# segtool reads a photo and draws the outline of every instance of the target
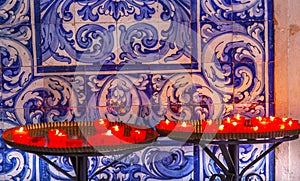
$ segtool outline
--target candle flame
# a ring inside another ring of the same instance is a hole
[[[290,120],[288,124],[290,125],[288,126],[292,126],[292,121]]]
[[[222,123],[219,127],[219,130],[222,131],[224,130],[224,125]]]
[[[166,121],[165,121],[167,125],[171,122],[167,119]]]
[[[105,134],[107,136],[112,136],[113,135],[111,131],[112,130],[108,130]]]
[[[19,132],[23,132],[24,131],[24,127],[20,127],[18,131]]]
[[[258,126],[256,126],[254,127],[253,128],[254,131],[258,131]]]
[[[183,127],[187,127],[187,126],[186,122],[183,122],[181,126]]]
[[[285,127],[282,123],[282,125],[280,125],[280,129],[283,129],[281,130],[285,129]]]
[[[134,131],[138,134],[142,133],[138,130],[136,130]]]
[[[265,121],[261,121],[261,125],[262,124],[264,125],[268,123]]]
[[[56,135],[59,136],[67,136],[61,132],[60,132]]]
[[[237,121],[238,120],[240,120],[240,115],[238,113],[236,116]]]
[[[104,124],[104,120],[102,119],[100,119],[99,122],[99,124],[103,125]]]
[[[232,126],[237,126],[237,122],[234,121],[232,124],[234,125]]]
[[[262,121],[262,117],[260,116],[256,118],[260,121]]]
[[[117,125],[113,126],[113,127],[115,131],[119,131],[119,127],[120,126]]]
[[[274,116],[270,116],[270,120],[273,121],[274,121],[275,117]]]
[[[231,121],[231,120],[228,116],[227,118],[227,123],[230,123]]]
[[[289,118],[282,118],[282,121],[285,122],[287,122],[285,121]]]
[[[211,120],[206,121],[208,122],[208,125],[212,125],[213,121]]]

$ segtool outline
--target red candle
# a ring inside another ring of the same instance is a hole
[[[145,141],[146,139],[146,130],[138,129],[133,129],[132,131],[131,129],[130,135],[131,139],[132,137],[135,143]]]
[[[174,129],[174,131],[183,132],[188,132],[192,133],[194,131],[194,127],[193,126],[190,122],[184,121],[180,122],[182,123],[177,124],[177,125]]]
[[[19,129],[14,130],[13,135],[13,141],[17,143],[23,144],[27,144],[30,138],[29,133],[29,131],[24,129],[24,127],[20,127]]]
[[[104,133],[98,134],[91,136],[88,137],[88,144],[92,146],[109,146],[116,145],[125,144],[126,142],[112,134],[112,130],[108,130],[108,131]]]
[[[208,120],[206,121],[202,121],[202,129],[204,133],[217,133],[219,126],[217,125],[217,121]]]
[[[112,129],[110,129],[112,134],[118,137],[123,137],[124,135],[124,131],[125,129],[123,125],[115,125],[110,128]]]
[[[253,126],[255,125],[259,125],[263,118],[260,116],[259,117],[255,117],[251,118],[251,122]]]
[[[54,135],[50,134],[50,136],[48,133],[49,138],[48,147],[50,147],[61,148],[66,147],[66,143],[68,138],[68,135],[62,132],[58,132],[57,134],[52,134]]]
[[[260,131],[258,126],[253,126],[252,128],[254,132],[256,132]]]
[[[295,130],[299,129],[299,124],[298,120],[289,120],[286,125],[286,129],[289,130]]]
[[[233,118],[236,122],[244,124],[245,120],[245,117],[244,116],[240,116],[238,113],[235,117],[234,115],[234,118]]]
[[[54,138],[55,139],[56,138],[58,134],[65,134],[65,131],[64,130],[56,129],[50,129],[52,130],[48,130],[48,138],[50,139]]]
[[[174,121],[171,121],[167,119],[168,120],[161,120],[159,124],[158,125],[159,130],[160,129],[167,130],[173,130],[175,128],[176,124]]]
[[[106,132],[108,127],[109,127],[109,121],[106,119],[98,119],[100,120],[95,120],[94,123],[94,127],[95,127],[97,132],[104,132],[102,131]]]

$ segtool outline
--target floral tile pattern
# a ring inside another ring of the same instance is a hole
[[[84,0],[35,0],[1,0],[0,5],[0,36],[1,86],[0,93],[1,133],[10,127],[32,123],[66,121],[92,120],[105,117],[113,121],[121,121],[152,126],[165,118],[177,120],[208,119],[218,119],[238,113],[248,117],[273,114],[274,101],[273,90],[274,59],[273,44],[273,2],[269,0],[148,0]],[[126,159],[93,179],[98,180],[105,178],[109,180],[197,180],[197,174],[203,181],[220,170],[203,151],[194,152],[192,147],[167,147],[150,147],[132,154]],[[0,180],[68,180],[63,174],[58,172],[35,155],[19,151],[9,147],[0,140]],[[264,180],[273,180],[273,153],[252,168]],[[240,152],[242,168],[249,162],[251,155],[258,155],[267,145],[243,145]],[[89,176],[102,166],[112,161],[113,157],[90,157],[89,162]],[[69,172],[74,173],[70,161],[63,157],[49,157]],[[212,145],[211,149],[216,155],[221,151]],[[200,163],[196,164],[198,155]]]

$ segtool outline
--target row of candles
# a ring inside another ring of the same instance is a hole
[[[84,146],[84,144],[91,146],[116,145],[132,143],[137,143],[141,142],[146,141],[149,134],[153,135],[155,133],[153,129],[141,126],[135,127],[129,125],[121,122],[110,122],[106,119],[102,119],[94,121],[95,133],[94,135],[88,135],[87,138],[83,138],[81,137],[68,135],[63,129],[51,129],[47,131],[47,136],[41,137],[30,136],[29,131],[22,127],[13,131],[13,142],[21,144],[26,144],[32,146],[43,146],[51,148],[80,147]],[[85,144],[85,139],[87,142]]]
[[[96,130],[96,134],[87,138],[90,145],[115,145],[133,143],[137,143],[142,142],[147,140],[147,135],[152,135],[155,133],[153,129],[141,126],[138,126],[134,127],[131,125],[121,122],[110,122],[106,119],[102,119],[94,121],[94,126]],[[99,139],[99,138],[103,138],[104,139]]]
[[[232,117],[228,117],[222,120],[205,120],[183,121],[177,121],[163,120],[155,127],[161,130],[185,132],[206,133],[217,133],[215,132],[224,133],[245,133],[266,132],[272,132],[290,130],[299,130],[300,128],[298,120],[294,120],[291,118],[283,118],[271,116],[269,117],[254,117],[250,119],[247,119],[239,114]]]
[[[185,132],[206,133],[239,133],[272,132],[290,130],[300,130],[299,122],[290,118],[284,118],[269,116],[271,117],[255,117],[248,119],[238,114],[238,115],[221,120],[214,121],[210,120],[178,121],[163,120],[155,127],[161,130]],[[136,143],[146,141],[149,134],[153,135],[155,133],[153,129],[145,127],[135,127],[124,123],[110,122],[106,119],[94,120],[94,126],[96,131],[95,134],[87,137],[87,141],[89,146],[106,145],[116,145],[130,143]],[[46,137],[38,137],[30,136],[29,131],[22,127],[18,129],[14,130],[13,137],[14,142],[24,144],[29,144],[32,146],[63,147],[82,147],[84,144],[84,139],[76,136],[70,136],[62,129],[50,129],[47,134],[48,142]]]
[[[25,129],[24,127],[20,127],[19,129],[14,130],[12,134],[13,138],[13,140],[15,143],[33,146],[37,146],[42,147],[46,146],[50,148],[69,147],[81,147],[83,144],[83,139],[81,139],[77,137],[70,137],[66,134],[65,130],[59,129],[52,129],[48,130],[48,133],[46,138],[46,136],[42,137],[31,136],[29,130]],[[47,137],[48,139],[49,141],[47,142]]]

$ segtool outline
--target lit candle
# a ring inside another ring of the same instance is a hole
[[[237,114],[235,117],[236,121],[239,122],[244,123],[245,119],[245,117],[240,115],[241,114]]]
[[[299,124],[298,120],[289,120],[287,123],[286,128],[289,130],[295,130],[299,129]]]
[[[251,124],[254,126],[259,125],[262,120],[262,117],[260,116],[256,117],[251,118]]]
[[[125,129],[123,125],[115,125],[110,128],[112,134],[118,137],[123,137],[124,135],[124,131]]]
[[[118,126],[113,129],[114,130],[109,130],[105,133],[104,134],[102,138],[102,143],[105,145],[117,145],[127,143],[125,142],[114,134],[114,132],[115,130],[118,134],[118,130],[119,132],[120,130],[119,126],[115,125]]]
[[[61,133],[61,134],[65,134],[65,131],[64,130],[56,129],[50,129],[52,130],[48,130],[48,138],[50,139],[54,138],[54,140],[57,136],[57,135]]]
[[[97,132],[102,132],[107,131],[107,129],[109,126],[109,121],[106,119],[98,119],[100,120],[95,120],[94,122],[94,126]]]
[[[29,131],[24,129],[24,127],[19,127],[21,128],[17,129],[13,132],[13,141],[17,143],[26,144],[27,144],[29,139],[30,139],[29,132]]]
[[[171,121],[167,119],[165,120],[161,120],[157,127],[158,129],[169,130],[173,130],[175,128],[176,124],[174,121]]]
[[[203,133],[217,133],[219,126],[217,125],[217,121],[209,120],[205,121],[203,121],[202,124]]]
[[[256,132],[260,129],[259,128],[258,126],[253,126],[255,127],[252,127],[254,132]]]
[[[224,124],[221,124],[218,129],[220,133],[221,132],[225,132],[227,130],[224,130],[225,128]]]
[[[137,129],[133,129],[130,134],[130,138],[131,136],[136,143],[138,142],[141,142],[146,140],[146,130]]]
[[[182,121],[180,125],[176,126],[174,129],[175,131],[184,132],[188,132],[192,133],[194,131],[194,127],[193,126],[190,122],[184,121]]]
[[[54,129],[53,130],[49,130],[48,133],[49,142],[48,143],[48,147],[50,147],[61,148],[66,147],[66,143],[68,138],[68,136],[65,132],[64,130]]]

